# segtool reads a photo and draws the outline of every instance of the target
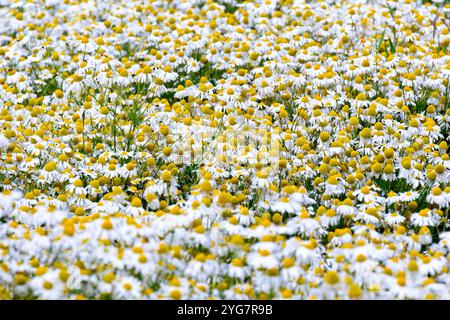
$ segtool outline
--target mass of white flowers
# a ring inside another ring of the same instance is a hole
[[[0,0],[0,299],[450,299],[450,4],[446,1],[404,0],[121,0]]]

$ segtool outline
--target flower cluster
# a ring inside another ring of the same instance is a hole
[[[41,1],[0,1],[0,298],[91,299],[450,299],[450,148],[450,5],[442,1],[270,0],[91,1],[87,0]]]

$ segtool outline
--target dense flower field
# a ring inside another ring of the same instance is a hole
[[[450,168],[449,145],[450,117],[450,5],[442,1],[408,1],[204,0],[96,1],[92,0],[10,1],[0,0],[0,298],[38,299],[221,299],[450,299]]]

